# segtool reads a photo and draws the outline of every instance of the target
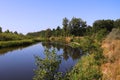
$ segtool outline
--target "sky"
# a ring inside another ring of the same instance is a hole
[[[88,25],[92,25],[95,20],[104,19],[111,19],[115,20],[120,18],[120,0],[0,0],[0,25],[4,31],[8,29],[11,31],[17,31],[17,32],[25,34],[29,32],[34,32],[44,30],[50,28],[52,29],[57,27],[58,26],[62,27],[62,21],[64,17],[67,17],[70,21],[72,17],[80,18],[85,21],[86,21]]]

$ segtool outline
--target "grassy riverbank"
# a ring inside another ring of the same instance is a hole
[[[38,39],[26,39],[24,40],[20,40],[8,41],[0,41],[0,48],[15,47],[18,46],[23,46],[32,44],[38,42],[42,41]]]
[[[102,73],[100,67],[103,62],[104,64],[105,59],[102,53],[103,53],[101,47],[100,43],[96,41],[95,40],[94,38],[90,37],[84,37],[80,39],[74,39],[74,41],[70,43],[69,42],[69,46],[74,47],[79,47],[83,50],[83,54],[87,54],[84,56],[83,56],[73,68],[73,69],[66,74],[65,78],[69,79],[70,80],[95,80],[102,79]]]

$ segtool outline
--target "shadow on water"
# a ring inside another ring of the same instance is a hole
[[[78,48],[71,48],[70,46],[66,45],[63,43],[59,43],[43,42],[39,42],[41,43],[32,44],[34,45],[29,45],[29,48],[28,46],[12,47],[0,49],[0,74],[1,72],[0,76],[0,80],[32,80],[32,78],[35,74],[34,75],[33,69],[38,70],[35,68],[39,67],[35,65],[35,60],[34,55],[39,56],[43,58],[46,56],[42,53],[44,53],[45,47],[49,49],[50,50],[55,49],[55,50],[57,54],[57,55],[61,55],[62,59],[61,57],[61,63],[60,63],[58,68],[60,68],[56,71],[60,72],[65,73],[73,67],[77,62],[83,54],[82,55],[82,50]]]
[[[42,45],[43,46],[49,49],[55,48],[56,49],[58,50],[56,51],[60,51],[62,48],[63,52],[64,53],[61,53],[64,59],[64,60],[68,60],[70,56],[73,60],[79,59],[83,54],[82,55],[82,50],[79,48],[73,48],[69,46],[62,43],[59,43],[55,42],[57,43],[47,42],[43,42]]]
[[[57,70],[57,72],[63,73],[62,74],[63,77],[67,71],[71,70],[73,66],[77,63],[78,59],[80,59],[80,58],[83,54],[82,55],[82,50],[79,48],[73,48],[67,45],[60,43],[54,43],[48,42],[45,42],[41,43],[44,48],[46,49],[47,47],[49,54],[49,56],[52,52],[53,48],[54,50],[55,48],[57,56],[61,56],[61,62],[58,64],[59,66]],[[47,55],[45,55],[46,57],[42,58],[44,57],[38,56],[39,57],[42,59],[37,60],[36,63],[41,65],[37,65],[37,69],[35,70],[37,73],[35,75],[38,79],[35,80],[39,80],[39,77],[41,77],[37,74],[41,74],[43,69],[45,68],[45,69],[45,70],[49,70],[50,69],[46,69],[46,68],[47,67],[47,68],[50,67],[54,66],[50,64],[52,59],[50,60],[48,60],[48,63],[46,60]],[[53,79],[53,78],[50,80],[55,80],[57,79]],[[58,73],[53,74],[55,75]],[[43,52],[46,53],[46,51]],[[49,65],[50,65],[52,66],[47,66]],[[51,78],[51,76],[48,77]],[[51,57],[52,57],[52,55],[50,56]],[[45,67],[40,67],[43,66]],[[43,68],[42,70],[40,69]],[[47,75],[42,75],[45,76]],[[57,76],[59,76],[58,74]],[[50,52],[51,51],[50,53],[49,50]]]
[[[25,48],[36,44],[30,44],[32,45],[28,45],[20,46],[12,47],[4,48],[0,49],[0,56],[3,55],[7,54],[9,52],[16,51],[14,50],[19,50],[20,49],[21,50]]]

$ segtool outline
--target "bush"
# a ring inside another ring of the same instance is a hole
[[[0,33],[0,41],[5,41],[18,40],[26,39],[27,38],[23,35],[20,35],[12,33]]]
[[[108,33],[106,29],[102,29],[96,33],[95,38],[96,40],[101,42],[103,39]]]
[[[55,52],[55,50],[54,48],[51,52],[47,49],[46,48],[44,53],[46,57],[44,58],[38,57],[40,56],[35,56],[37,68],[35,71],[35,77],[34,75],[33,80],[61,80],[62,76],[63,75],[59,72],[57,72],[58,67],[59,69],[59,65],[61,61],[60,55],[59,57]]]

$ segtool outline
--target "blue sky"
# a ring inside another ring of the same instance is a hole
[[[69,19],[70,19],[73,17],[81,18],[86,21],[88,25],[92,25],[92,24],[95,20],[102,19],[112,19],[114,20],[120,18],[120,0],[0,0],[0,25],[3,29],[4,32],[7,28],[8,29],[12,31],[17,31],[25,34],[29,32],[31,32],[43,30],[49,28],[57,28],[55,27],[60,26],[62,27],[62,20],[65,16],[66,17]]]

